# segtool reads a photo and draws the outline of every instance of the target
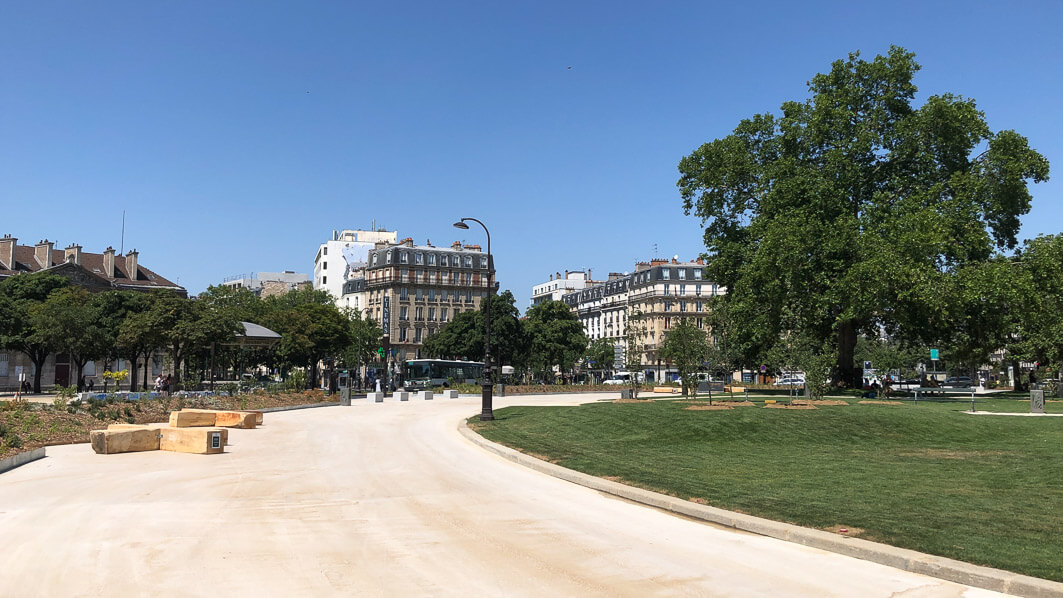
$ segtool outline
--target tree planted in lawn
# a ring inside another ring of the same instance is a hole
[[[988,261],[995,252],[1015,248],[1020,216],[1030,211],[1031,197],[1026,183],[1047,180],[1049,163],[1015,131],[992,132],[974,101],[948,93],[929,97],[921,107],[914,106],[916,62],[912,53],[894,46],[887,54],[866,62],[856,53],[833,63],[830,71],[811,78],[809,100],[783,103],[780,115],[758,114],[740,123],[731,135],[705,144],[681,160],[679,185],[686,214],[693,213],[704,222],[708,276],[730,290],[725,297],[742,329],[741,342],[747,353],[764,353],[782,337],[784,313],[793,313],[803,329],[790,332],[829,342],[834,355],[834,376],[853,386],[860,378],[853,357],[858,333],[875,334],[881,329],[901,339],[947,339],[965,313],[941,307],[942,289],[951,286],[966,268]],[[987,318],[978,325],[999,325]]]

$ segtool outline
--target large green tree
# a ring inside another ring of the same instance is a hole
[[[585,334],[578,318],[565,303],[558,301],[545,301],[529,309],[527,313],[527,328],[531,341],[531,362],[541,375],[552,377],[552,371],[555,366],[562,375],[570,371],[576,362],[584,353],[589,340]]]
[[[493,362],[497,365],[512,365],[521,370],[526,366],[530,349],[530,340],[520,317],[519,309],[515,307],[516,300],[511,291],[506,290],[498,294],[491,295],[491,345]],[[481,304],[480,310],[460,313],[450,322],[425,339],[422,350],[426,356],[441,358],[464,358],[481,362],[484,357],[485,317],[485,304]]]
[[[33,316],[33,312],[39,312],[39,306],[44,303],[52,292],[69,286],[67,279],[50,273],[36,273],[9,277],[0,283],[0,296],[4,306],[0,311],[6,312],[6,316],[0,322],[0,346],[20,351],[27,355],[34,364],[33,392],[41,393],[41,376],[44,364],[48,357],[60,348],[47,326],[46,320]]]
[[[731,135],[705,144],[681,160],[679,185],[685,210],[704,222],[709,276],[729,289],[726,300],[741,326],[739,342],[751,352],[764,353],[781,339],[785,320],[804,338],[828,339],[836,354],[834,375],[852,386],[859,381],[853,358],[858,333],[884,330],[901,338],[931,339],[947,337],[961,314],[941,307],[942,293],[964,269],[989,260],[996,252],[1015,248],[1020,217],[1031,209],[1027,182],[1047,180],[1049,163],[1015,131],[992,132],[973,100],[950,94],[930,96],[922,106],[914,106],[916,62],[913,54],[897,46],[867,62],[854,53],[809,81],[810,99],[783,103],[780,115],[759,114],[741,122]]]

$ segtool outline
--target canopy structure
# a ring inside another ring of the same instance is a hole
[[[274,346],[281,339],[281,335],[271,330],[260,325],[248,322],[241,322],[243,329],[243,333],[238,333],[232,342],[225,344],[251,348],[266,348]]]

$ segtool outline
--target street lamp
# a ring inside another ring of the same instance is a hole
[[[493,264],[491,258],[491,247],[490,234],[486,226],[476,218],[463,218],[459,221],[454,223],[454,227],[465,230],[469,229],[467,221],[477,222],[484,229],[487,239],[487,250],[488,268],[487,272],[489,292],[486,298],[485,317],[485,345],[484,368],[484,381],[482,385],[482,411],[480,417],[480,421],[490,421],[494,419],[492,405],[492,373],[490,356],[491,306],[491,300],[493,293]]]

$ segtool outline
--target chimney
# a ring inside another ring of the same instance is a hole
[[[10,237],[10,234],[5,234],[0,241],[0,265],[9,270],[15,271],[15,257],[17,242],[17,238]]]
[[[42,269],[51,267],[53,265],[52,260],[52,253],[53,243],[45,239],[37,244],[35,247],[35,259]]]
[[[115,278],[115,271],[114,267],[115,261],[115,252],[114,248],[109,246],[103,253],[103,276],[110,279]]]
[[[561,275],[560,272],[556,272],[555,274],[555,278],[557,279],[561,279]]]
[[[696,263],[700,265],[704,265],[704,260],[701,256],[696,259]]]
[[[678,259],[675,257],[673,257],[671,261],[672,264],[676,264],[678,263]]]
[[[452,250],[460,250],[462,249],[462,245],[460,241],[456,241],[451,245]]]
[[[73,244],[65,249],[65,261],[69,263],[71,262],[77,265],[81,264],[82,247],[76,244]]]
[[[587,276],[586,278],[588,281],[592,280],[591,271],[591,270],[589,267],[587,270]]]
[[[138,276],[138,252],[134,249],[125,255],[127,275],[130,280],[137,280]]]
[[[566,268],[565,273],[565,279],[567,280],[569,276],[569,272]]]
[[[548,280],[549,281],[553,281],[553,276],[554,275],[550,274]]]

